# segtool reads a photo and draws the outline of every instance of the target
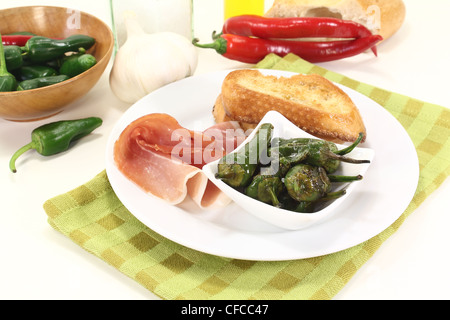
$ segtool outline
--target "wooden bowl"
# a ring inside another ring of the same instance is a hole
[[[73,34],[83,34],[96,38],[96,44],[88,52],[97,59],[97,64],[87,71],[64,82],[47,87],[25,91],[5,92],[0,92],[0,117],[8,120],[21,121],[33,121],[49,117],[60,112],[70,104],[86,94],[99,80],[110,60],[114,45],[114,40],[112,31],[103,21],[90,14],[66,8],[46,6],[27,6],[0,10],[1,33],[5,34],[22,31],[28,31],[38,35],[57,38],[65,38]]]

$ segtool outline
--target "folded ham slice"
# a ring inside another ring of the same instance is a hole
[[[135,183],[146,192],[166,201],[173,205],[181,204],[189,195],[200,208],[209,208],[226,205],[231,201],[206,176],[201,170],[204,164],[217,160],[233,150],[246,139],[246,135],[237,122],[227,122],[216,125],[202,132],[189,130],[183,127],[170,115],[158,113],[154,113],[142,117],[131,123],[121,134],[114,146],[114,159],[117,167],[126,177]]]

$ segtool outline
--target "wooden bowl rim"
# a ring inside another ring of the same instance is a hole
[[[82,14],[99,22],[105,27],[108,32],[109,38],[109,46],[107,51],[104,56],[100,58],[94,66],[88,70],[76,76],[62,82],[46,87],[39,88],[21,91],[0,92],[0,97],[12,97],[16,95],[23,95],[30,94],[42,91],[49,91],[49,89],[56,89],[62,86],[70,84],[76,81],[80,78],[84,77],[98,69],[103,67],[105,60],[110,60],[114,46],[114,37],[113,33],[111,29],[104,21],[93,15],[84,11],[78,10]],[[24,6],[2,9],[0,13],[3,12],[18,9],[34,8],[61,9],[67,10],[73,8],[65,7],[51,6],[39,5],[34,6]]]

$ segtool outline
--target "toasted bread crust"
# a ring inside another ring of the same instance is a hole
[[[345,92],[326,79],[318,75],[296,75],[289,78],[284,77],[264,76],[257,70],[244,69],[231,72],[225,79],[222,86],[222,91],[213,112],[217,122],[219,118],[238,121],[242,124],[253,125],[259,123],[268,111],[274,110],[279,112],[292,122],[305,131],[320,138],[332,141],[352,142],[356,140],[361,132],[366,135],[366,129],[360,114],[357,108]]]
[[[215,104],[213,108],[213,116],[216,123],[220,123],[230,121],[235,121],[237,120],[233,120],[229,117],[227,115],[223,106],[222,99],[222,95],[220,94],[216,100]],[[239,124],[241,128],[245,131],[255,129],[259,121],[255,123],[250,123],[239,121]]]

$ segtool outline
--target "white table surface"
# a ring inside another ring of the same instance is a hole
[[[46,200],[69,191],[90,180],[105,168],[104,151],[110,130],[129,106],[117,100],[110,90],[108,80],[111,64],[95,87],[70,109],[52,118],[51,121],[89,116],[100,116],[105,123],[73,151],[47,158],[32,153],[23,156],[18,164],[18,174],[12,174],[8,168],[9,157],[20,147],[29,142],[31,130],[50,120],[22,123],[0,120],[0,193],[1,197],[0,250],[1,254],[0,273],[0,299],[156,299],[154,295],[136,282],[87,252],[49,226],[42,205]],[[357,273],[335,298],[339,300],[348,299],[450,299],[450,257],[448,253],[450,217],[450,182],[448,178],[443,185],[425,201],[422,206],[411,215],[400,228]],[[450,0],[430,0],[427,5],[418,0],[405,0],[407,15],[404,25],[396,35],[379,46],[379,58],[367,59],[362,56],[322,64],[325,68],[342,73],[352,78],[429,102],[450,107],[448,80],[450,73],[450,43],[443,27],[450,10]],[[194,24],[196,37],[208,41],[213,30],[220,30],[223,21],[222,0],[194,0]],[[65,6],[92,13],[110,24],[108,1],[62,1],[0,0],[0,9],[25,5],[52,5]],[[199,50],[199,63],[196,74],[244,66],[243,64],[223,58],[211,50]]]

